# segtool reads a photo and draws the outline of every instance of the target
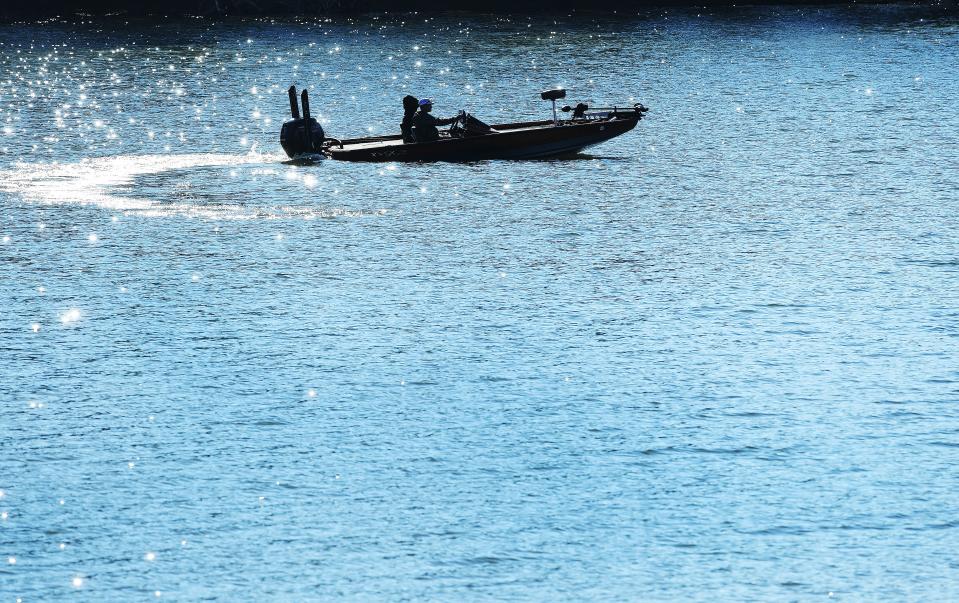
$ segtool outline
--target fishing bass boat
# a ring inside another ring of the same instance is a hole
[[[626,108],[617,107],[591,108],[584,103],[562,107],[560,111],[571,114],[570,118],[559,119],[555,102],[566,97],[566,91],[562,89],[541,92],[541,98],[552,102],[553,120],[488,125],[468,113],[461,111],[447,132],[441,132],[439,140],[416,143],[404,142],[401,135],[346,139],[328,138],[319,123],[310,115],[308,93],[303,89],[301,96],[303,112],[301,118],[295,86],[288,90],[292,117],[283,124],[280,135],[281,145],[290,158],[323,156],[333,159],[351,161],[471,161],[487,159],[532,159],[574,153],[632,130],[649,109],[638,103]]]

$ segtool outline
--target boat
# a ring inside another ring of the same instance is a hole
[[[488,125],[468,113],[461,111],[447,132],[441,132],[439,140],[417,143],[404,142],[400,134],[362,138],[342,139],[327,137],[322,127],[310,114],[308,93],[303,89],[301,97],[303,111],[301,117],[295,87],[291,86],[288,92],[292,117],[283,124],[280,135],[280,143],[287,155],[293,159],[323,157],[336,160],[374,162],[452,161],[457,162],[493,159],[531,159],[571,154],[631,131],[649,110],[641,104],[619,107],[590,108],[586,103],[579,103],[574,107],[564,106],[558,111],[571,114],[568,118],[560,118],[555,102],[566,97],[565,89],[546,90],[540,94],[541,98],[552,102],[553,119]]]

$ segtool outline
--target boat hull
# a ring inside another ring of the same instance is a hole
[[[562,122],[559,126],[549,122],[534,122],[493,126],[497,133],[486,135],[461,138],[443,138],[435,142],[405,144],[397,137],[346,140],[328,146],[323,152],[332,159],[351,161],[449,161],[456,162],[492,159],[532,159],[573,153],[618,136],[633,129],[639,121],[638,117],[627,116],[604,120],[581,122]]]

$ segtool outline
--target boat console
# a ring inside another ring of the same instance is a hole
[[[480,120],[471,114],[461,110],[450,127],[448,131],[450,137],[457,138],[472,136],[479,136],[498,133],[495,129]]]

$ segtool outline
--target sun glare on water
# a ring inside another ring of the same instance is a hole
[[[169,193],[151,192],[150,197],[136,193],[142,181],[166,173],[224,168],[232,179],[275,177],[279,180],[299,181],[309,190],[320,186],[317,176],[293,168],[278,170],[272,168],[281,158],[277,155],[266,155],[250,152],[245,154],[132,155],[84,159],[78,162],[16,163],[10,169],[0,170],[0,191],[14,193],[31,202],[46,205],[91,205],[117,212],[110,221],[117,224],[123,215],[133,214],[151,216],[183,216],[222,220],[287,217],[308,219],[329,217],[366,215],[370,212],[324,206],[263,205],[235,202],[203,202],[204,192],[201,187],[192,188],[188,181],[179,180]],[[85,235],[89,244],[101,243],[101,234],[93,232]],[[13,243],[11,235],[3,235],[3,244]],[[377,209],[372,215],[381,215],[383,211]],[[242,166],[255,166],[247,170]]]
[[[82,318],[82,314],[80,310],[76,308],[73,308],[66,311],[60,316],[60,320],[63,325],[70,325],[75,323]]]

